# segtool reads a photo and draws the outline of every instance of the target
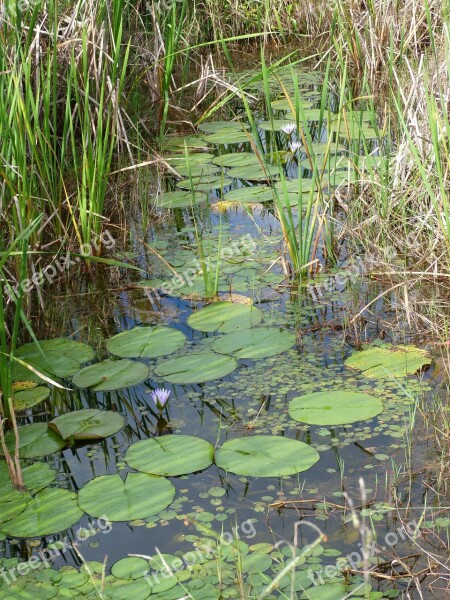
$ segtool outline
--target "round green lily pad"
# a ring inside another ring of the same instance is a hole
[[[348,358],[345,362],[345,366],[362,371],[365,376],[372,378],[405,377],[415,373],[425,366],[431,364],[431,359],[426,351],[413,346],[383,347],[371,347],[355,353]]]
[[[205,163],[203,164],[192,164],[181,166],[179,166],[176,170],[179,176],[187,178],[192,177],[200,177],[217,176],[217,174],[221,172],[221,168],[216,165],[209,163]]]
[[[240,167],[253,165],[255,166],[259,166],[260,162],[258,158],[254,153],[248,152],[235,152],[231,153],[227,153],[214,158],[213,163],[216,165],[223,167]]]
[[[47,423],[34,423],[19,427],[19,452],[20,458],[32,458],[43,457],[59,451],[66,446],[66,442],[55,432],[48,428]],[[15,442],[14,432],[10,429],[5,437],[6,444],[10,452],[14,452]]]
[[[198,383],[215,380],[223,377],[231,373],[237,368],[238,364],[234,358],[226,356],[219,357],[216,353],[194,353],[181,357],[173,359],[169,359],[159,363],[155,370],[155,374],[172,383],[183,384]]]
[[[36,462],[28,466],[22,467],[22,474],[26,490],[34,493],[50,485],[56,478],[56,472],[49,464],[42,462]],[[12,486],[6,462],[1,461],[0,464],[0,501],[1,501],[8,496],[9,491],[18,492]]]
[[[294,398],[289,402],[289,414],[294,420],[316,425],[341,425],[371,419],[379,414],[383,411],[383,405],[380,399],[373,396],[363,393],[348,391],[331,391],[308,394]]]
[[[229,169],[227,173],[228,176],[233,178],[250,181],[265,181],[274,178],[279,177],[279,170],[278,166],[266,165],[264,168],[260,165],[252,165],[248,166],[240,166]]]
[[[154,198],[156,206],[159,208],[169,209],[182,208],[189,208],[194,207],[198,204],[205,202],[207,199],[207,195],[198,191],[190,192],[178,190],[180,191],[173,191],[167,192],[158,197]]]
[[[38,386],[30,389],[19,391],[14,393],[14,409],[18,412],[26,410],[35,406],[48,399],[50,395],[50,388],[42,386]]]
[[[88,345],[84,343],[64,338],[57,338],[49,340],[42,340],[37,343],[30,343],[21,347],[16,350],[16,357],[49,378],[63,378],[70,377],[79,370],[82,364],[93,359],[94,355],[93,349]],[[43,381],[38,374],[17,362],[14,363],[14,378],[16,381],[20,380]]]
[[[237,358],[248,359],[255,359],[267,357],[282,353],[292,347],[295,343],[296,339],[294,334],[288,331],[275,327],[256,327],[251,329],[233,332],[217,338],[211,348],[216,352],[222,354],[231,354]]]
[[[206,133],[213,133],[227,131],[231,132],[242,131],[248,128],[248,125],[237,121],[213,121],[201,123],[198,127],[199,130]]]
[[[125,456],[125,460],[131,468],[147,473],[164,476],[177,476],[204,470],[213,463],[214,447],[208,442],[198,437],[187,435],[167,435],[160,437],[138,441],[130,446]]]
[[[193,177],[190,179],[184,179],[177,182],[176,187],[185,190],[193,191],[194,193],[199,192],[207,192],[224,188],[229,186],[233,183],[233,179],[223,176],[211,175],[213,176]]]
[[[215,459],[217,466],[229,472],[244,476],[265,477],[273,477],[293,474],[305,471],[314,465],[319,459],[318,452],[303,442],[279,436],[260,435],[246,437],[229,440],[216,450]]]
[[[269,186],[263,185],[255,185],[253,186],[243,187],[231,190],[224,195],[224,200],[232,202],[251,203],[260,203],[273,201],[274,197],[274,192]]]
[[[169,480],[143,473],[129,473],[124,481],[118,474],[100,476],[90,481],[81,488],[78,495],[78,501],[80,508],[93,517],[100,517],[104,515],[112,522],[127,521],[145,518],[157,514],[166,508],[172,501],[175,496],[175,488]]]
[[[151,587],[147,581],[135,581],[133,582],[112,588],[110,594],[109,598],[112,600],[129,600],[130,598],[133,600],[145,600],[150,597],[151,593]]]
[[[262,314],[260,310],[254,306],[229,302],[217,302],[208,305],[194,313],[188,319],[189,326],[199,331],[208,332],[218,331],[222,333],[228,333],[243,329],[247,329],[259,324],[262,318]]]
[[[120,579],[125,579],[129,580],[134,579],[140,579],[149,573],[150,569],[149,562],[141,557],[128,557],[119,560],[112,565],[111,574]]]
[[[120,360],[106,360],[86,367],[74,375],[73,382],[78,388],[88,388],[94,391],[109,391],[133,386],[138,384],[145,380],[149,375],[149,369],[144,363],[125,359]]]
[[[130,330],[119,333],[106,342],[107,349],[114,355],[124,358],[154,358],[170,354],[184,346],[186,339],[185,335],[179,330],[167,327],[159,326],[154,327],[146,326],[144,327],[136,327]]]
[[[67,529],[79,520],[83,515],[77,503],[77,495],[70,491],[58,488],[47,488],[38,492],[28,503],[24,511],[19,515],[0,526],[0,531],[6,535],[13,537],[25,538],[40,537],[54,534]]]
[[[269,121],[262,121],[258,123],[258,127],[264,131],[281,132],[286,128],[290,131],[291,126],[295,126],[293,132],[295,132],[296,123],[291,119],[273,119],[272,121],[268,120]]]
[[[49,427],[53,429],[65,440],[89,440],[102,439],[110,436],[122,429],[125,423],[123,416],[116,412],[96,409],[82,409],[82,410],[65,413],[55,418],[49,423]]]
[[[244,143],[249,142],[248,135],[244,131],[225,129],[223,129],[211,134],[210,134],[203,138],[206,143],[211,144],[225,145],[234,144],[240,144]]]

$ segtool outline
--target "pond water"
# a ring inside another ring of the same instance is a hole
[[[38,459],[58,472],[53,486],[79,493],[80,514],[71,497],[58,499],[16,531],[33,531],[54,518],[53,512],[70,521],[68,530],[23,540],[11,525],[3,525],[2,557],[10,576],[3,576],[0,598],[56,597],[93,598],[310,598],[314,600],[341,600],[346,597],[384,598],[407,597],[414,586],[408,571],[418,573],[427,566],[416,546],[431,547],[416,525],[426,526],[445,539],[445,522],[433,530],[432,515],[422,512],[425,500],[421,480],[403,475],[435,452],[417,434],[421,426],[416,407],[431,402],[437,392],[431,366],[414,375],[431,361],[424,353],[392,347],[409,341],[388,335],[379,324],[386,316],[382,297],[371,306],[372,318],[364,322],[358,337],[348,323],[382,289],[364,277],[364,260],[343,243],[336,245],[336,261],[331,267],[322,236],[315,257],[328,268],[291,286],[279,217],[272,201],[261,196],[280,177],[276,159],[270,174],[262,170],[242,126],[226,124],[202,127],[198,136],[167,137],[163,153],[168,163],[187,179],[187,192],[150,196],[165,214],[161,222],[148,230],[144,247],[140,219],[132,220],[133,242],[124,252],[112,247],[110,253],[137,264],[143,272],[119,272],[117,283],[72,282],[74,292],[51,309],[65,313],[67,335],[93,345],[96,356],[81,360],[78,368],[112,359],[101,372],[84,371],[60,380],[67,389],[52,388],[50,399],[22,414],[20,424],[47,423],[57,415],[88,408],[108,411],[124,416],[124,427],[102,440],[84,440]],[[301,137],[289,127],[282,94],[278,93],[278,125],[254,111],[265,156],[282,155],[281,169],[289,181],[301,176],[304,193],[312,174],[300,149]],[[116,482],[96,478],[137,472],[127,462],[142,465],[157,451],[150,473],[167,470],[164,443],[180,435],[201,438],[216,448],[215,461],[191,439],[175,461],[184,474],[165,478],[173,487],[122,491]],[[322,73],[299,73],[301,93],[318,162],[327,150],[329,123],[315,125],[320,104]],[[337,138],[326,173],[325,194],[354,177],[349,144]],[[159,326],[159,336],[137,354],[131,337],[105,343],[120,332]],[[398,557],[408,557],[394,575],[364,580],[362,571]],[[366,151],[383,154],[361,112],[359,121],[351,115],[349,127],[365,131]],[[250,442],[246,449],[218,455],[217,449],[235,438]],[[158,387],[171,391],[166,406],[159,412],[151,396]],[[24,561],[35,555],[40,566],[24,575],[17,574],[17,559]],[[126,451],[143,440],[157,440],[153,451],[143,446],[136,463]],[[286,450],[271,446],[274,438],[302,443]],[[294,220],[302,210],[295,207],[296,187],[288,195]],[[176,574],[163,577],[160,552]],[[181,188],[177,178],[165,175],[170,190]],[[211,291],[217,289],[221,305],[209,304]],[[366,352],[367,362],[362,367],[351,359]],[[200,312],[205,305],[222,309],[216,314]],[[130,555],[152,557],[128,562],[118,562]],[[295,413],[293,399],[308,398]],[[339,211],[333,211],[334,228],[339,229]],[[297,564],[282,572],[294,555]],[[89,488],[88,483],[97,481],[106,485]],[[290,73],[279,74],[288,86]],[[198,472],[196,458],[207,465]]]

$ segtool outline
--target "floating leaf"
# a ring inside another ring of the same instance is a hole
[[[345,361],[345,365],[350,368],[361,370],[365,376],[373,378],[404,377],[415,373],[432,362],[426,351],[412,346],[382,347],[373,347],[356,352]]]
[[[106,342],[107,349],[114,355],[124,358],[154,358],[170,354],[184,346],[186,339],[185,335],[179,330],[167,327],[160,326],[152,327],[146,326],[144,327],[136,327],[130,330],[121,332]]]
[[[123,428],[125,422],[123,417],[117,412],[95,409],[82,409],[82,410],[66,413],[54,418],[48,425],[53,429],[65,440],[92,440],[106,438],[116,433]]]
[[[234,180],[224,176],[213,176],[193,177],[189,179],[181,180],[177,182],[176,187],[186,190],[191,190],[195,192],[206,192],[219,189],[230,186]]]
[[[19,454],[21,458],[33,458],[46,456],[59,451],[66,446],[66,442],[55,432],[48,428],[47,423],[35,423],[19,427]],[[10,430],[5,437],[6,444],[10,452],[14,453],[15,441],[14,431]]]
[[[131,598],[134,600],[145,600],[150,597],[151,593],[151,589],[147,581],[136,581],[128,584],[112,587],[109,598],[112,600],[128,600]]]
[[[30,365],[50,378],[62,378],[69,377],[79,370],[82,364],[91,360],[94,356],[94,351],[89,345],[76,341],[64,338],[56,338],[51,340],[42,340],[38,343],[29,343],[17,349],[16,356],[24,362]],[[24,380],[41,381],[40,376],[18,363],[14,363],[14,378],[17,380]]]
[[[187,208],[194,207],[198,204],[205,202],[207,199],[207,194],[198,192],[172,191],[163,194],[154,198],[156,206],[159,208],[171,209],[180,208]]]
[[[311,600],[341,600],[347,596],[348,596],[344,583],[325,582],[323,583],[319,580],[317,581],[321,583],[315,587],[311,587],[299,597],[300,599]]]
[[[227,173],[228,176],[233,178],[250,181],[262,181],[269,180],[273,178],[279,177],[279,170],[278,166],[265,165],[264,168],[260,165],[252,165],[248,166],[242,166],[231,168]]]
[[[50,395],[50,389],[47,387],[39,386],[31,389],[19,391],[14,393],[14,409],[18,412],[26,410],[35,406],[48,399]]]
[[[216,175],[221,172],[221,168],[216,165],[209,163],[203,164],[187,164],[183,166],[180,165],[176,170],[177,170],[178,175],[188,178],[191,177],[205,177],[209,176]]]
[[[109,521],[114,522],[141,519],[157,514],[166,508],[172,501],[175,495],[175,489],[172,483],[165,478],[157,477],[143,473],[128,473],[125,481],[118,475],[106,475],[95,478],[83,486],[79,492],[78,497],[79,506],[88,514],[94,517],[99,517],[106,515]]]
[[[240,122],[234,121],[214,121],[210,122],[205,122],[199,125],[198,128],[201,131],[207,133],[214,133],[227,131],[231,132],[242,131],[248,129],[248,125]]]
[[[213,163],[216,165],[223,167],[241,167],[253,165],[258,166],[261,164],[258,158],[255,154],[248,152],[235,152],[218,156],[214,158]]]
[[[125,456],[126,461],[130,467],[145,473],[164,476],[176,476],[204,470],[213,463],[214,448],[210,443],[198,437],[187,435],[167,435],[161,437],[138,441],[130,446]]]
[[[178,358],[165,360],[159,364],[155,370],[155,374],[172,383],[182,384],[199,383],[210,381],[224,377],[234,371],[238,365],[236,360],[231,357],[225,356],[219,356],[214,353],[195,353]]]
[[[268,186],[263,185],[259,186],[242,187],[228,192],[224,195],[224,199],[227,201],[246,203],[260,203],[273,201],[274,197],[273,190]]]
[[[269,121],[262,121],[258,123],[258,127],[264,131],[281,132],[285,128],[289,128],[293,126],[295,132],[296,124],[292,119],[273,119],[272,121],[268,120]]]
[[[184,168],[188,165],[200,165],[210,163],[214,157],[214,155],[210,153],[204,152],[197,152],[193,153],[188,153],[188,155],[183,154],[179,154],[167,155],[162,158],[165,162],[176,170],[180,167],[180,168]]]
[[[214,351],[221,354],[231,354],[237,358],[248,359],[255,359],[272,356],[283,352],[292,347],[295,343],[295,335],[289,331],[274,327],[257,327],[255,328],[231,333],[218,337],[211,347]]]
[[[119,560],[112,565],[111,574],[120,579],[128,579],[128,580],[141,578],[148,574],[150,570],[149,562],[143,558],[137,557],[128,557]]]
[[[207,145],[201,136],[194,135],[182,136],[177,135],[171,136],[169,135],[164,138],[163,145],[164,150],[168,150],[174,152],[185,152],[186,148],[189,150],[198,150],[207,149]]]
[[[377,398],[368,394],[342,390],[344,391],[331,391],[308,394],[294,398],[289,402],[289,414],[294,420],[310,424],[321,425],[340,425],[372,419],[383,411],[383,403]]]
[[[280,192],[297,193],[300,191],[304,194],[309,193],[312,189],[317,190],[320,188],[319,182],[315,179],[309,178],[302,178],[301,180],[297,179],[281,181],[276,183],[274,187]]]
[[[67,529],[79,520],[83,515],[77,503],[77,494],[60,488],[47,488],[38,492],[28,503],[26,508],[21,514],[0,526],[0,531],[9,536],[23,538],[41,537],[54,534]]]
[[[88,388],[94,391],[109,391],[133,386],[138,384],[145,380],[149,375],[149,369],[144,363],[123,359],[118,361],[110,360],[106,360],[84,368],[77,373],[73,378],[73,383],[80,388]]]
[[[34,493],[43,489],[52,483],[56,477],[56,472],[49,464],[41,462],[38,462],[22,468],[22,474],[26,490]],[[0,462],[0,501],[6,497],[9,490],[17,491],[12,486],[7,466],[5,462]]]
[[[227,145],[234,144],[240,144],[244,143],[249,142],[248,134],[242,131],[235,131],[227,129],[224,129],[208,135],[203,140],[209,144]]]
[[[228,333],[243,329],[247,329],[259,324],[262,318],[261,310],[253,306],[242,304],[235,304],[231,302],[217,302],[208,305],[194,313],[188,319],[188,325],[193,328],[205,332],[209,332],[218,331],[222,333]]]
[[[257,435],[229,440],[216,450],[215,461],[218,466],[226,471],[245,476],[264,477],[271,477],[294,474],[307,470],[319,460],[319,452],[302,442],[284,437],[265,435]]]

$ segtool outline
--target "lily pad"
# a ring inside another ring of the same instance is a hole
[[[366,377],[375,378],[404,377],[414,374],[422,368],[430,364],[431,360],[426,351],[413,346],[383,347],[371,347],[355,353],[345,361],[345,365],[350,368],[360,370]]]
[[[372,419],[383,411],[383,405],[380,399],[373,396],[363,393],[348,391],[331,391],[308,394],[294,398],[289,402],[289,414],[294,420],[316,425],[342,425],[350,423]]]
[[[303,442],[279,436],[260,435],[246,437],[229,440],[216,450],[215,459],[217,466],[229,472],[244,476],[265,477],[273,477],[293,474],[305,471],[314,465],[320,458],[318,452]]]
[[[164,476],[177,476],[204,470],[213,463],[214,447],[208,442],[198,437],[187,435],[167,435],[161,437],[138,441],[130,446],[125,456],[126,461],[130,467],[145,473]]]
[[[175,187],[185,190],[193,190],[194,192],[208,192],[230,186],[234,181],[228,177],[214,175],[210,176],[193,177],[189,179],[179,180]]]
[[[228,176],[233,178],[250,181],[264,181],[279,177],[279,170],[278,166],[266,165],[264,168],[260,165],[255,165],[253,164],[249,166],[241,166],[232,168],[227,172]]]
[[[48,428],[47,423],[34,423],[19,427],[19,454],[21,458],[30,458],[43,457],[59,451],[66,446],[66,442],[55,432]],[[6,444],[10,452],[14,452],[15,442],[14,432],[10,430],[5,437]]]
[[[39,386],[31,389],[19,391],[14,393],[14,409],[18,412],[26,410],[35,406],[48,399],[50,395],[50,389],[47,387]]]
[[[223,145],[240,144],[244,143],[249,142],[248,134],[243,131],[226,129],[223,129],[211,134],[210,134],[203,138],[206,143],[211,144]]]
[[[178,358],[166,360],[160,363],[155,370],[155,374],[172,383],[183,384],[201,383],[221,378],[231,373],[237,368],[238,364],[234,358],[227,356],[219,356],[214,353],[208,353],[194,353]]]
[[[207,200],[207,196],[205,193],[180,191],[171,191],[154,198],[156,206],[159,208],[170,209],[195,207],[195,205],[205,202]]]
[[[149,375],[149,369],[144,363],[123,359],[118,361],[110,360],[106,360],[84,368],[77,373],[73,378],[73,384],[80,388],[88,388],[94,391],[109,391],[133,386],[138,384],[145,380]]]
[[[177,171],[179,167],[184,168],[187,164],[194,165],[199,165],[203,164],[210,163],[214,157],[214,155],[210,153],[204,152],[192,152],[184,155],[180,154],[175,154],[163,156],[163,160]]]
[[[124,358],[154,358],[170,354],[184,346],[186,339],[185,335],[179,330],[172,328],[160,326],[154,327],[136,327],[130,330],[119,333],[106,342],[107,349],[114,355]]]
[[[66,413],[55,418],[49,423],[49,427],[53,429],[65,440],[89,440],[102,439],[110,436],[118,432],[124,426],[125,420],[118,412],[94,409],[82,409],[82,410]]]
[[[175,488],[169,480],[143,473],[129,473],[124,481],[118,474],[100,476],[90,481],[81,488],[78,495],[79,506],[88,514],[94,517],[100,517],[105,514],[110,522],[115,522],[141,519],[157,514],[166,508],[172,501],[175,496]]]
[[[232,153],[224,154],[214,158],[213,163],[216,165],[223,167],[240,167],[254,165],[260,165],[259,159],[254,153],[246,152],[236,152]]]
[[[221,172],[221,168],[216,165],[209,163],[205,163],[203,164],[191,164],[181,165],[176,168],[177,173],[182,177],[204,177],[209,176],[216,175]]]
[[[150,566],[148,561],[140,557],[128,557],[119,560],[112,565],[111,574],[120,579],[132,580],[133,579],[139,579],[148,574],[150,570]]]
[[[260,203],[273,201],[274,195],[272,189],[268,186],[263,185],[259,186],[255,186],[243,187],[229,191],[223,196],[226,201],[246,203]]]
[[[29,343],[17,349],[16,354],[17,358],[30,365],[43,374],[51,378],[63,378],[70,377],[79,370],[82,364],[93,359],[94,355],[93,349],[88,345],[84,343],[64,338],[57,338],[49,340],[42,340],[38,343]],[[14,368],[14,376],[15,380],[24,380],[41,381],[41,378],[35,373],[19,363],[15,363]]]
[[[295,129],[296,123],[291,119],[273,119],[272,121],[268,120],[269,121],[262,121],[257,124],[259,128],[265,131],[280,132],[284,130],[284,128],[288,129],[293,126]]]
[[[22,473],[26,490],[34,493],[48,486],[55,480],[57,472],[47,463],[37,462],[22,468]],[[9,490],[13,490],[16,492],[11,483],[7,466],[5,462],[0,462],[0,501],[5,498]]]
[[[262,318],[262,314],[260,310],[254,306],[229,302],[216,302],[205,307],[190,315],[187,322],[189,326],[200,331],[207,332],[218,331],[222,333],[229,333],[243,329],[247,329],[259,324]]]
[[[164,150],[168,150],[172,152],[185,152],[186,148],[191,151],[207,149],[207,146],[201,136],[193,135],[181,136],[177,135],[171,136],[169,135],[164,138],[163,145]]]
[[[198,128],[201,131],[207,133],[213,133],[225,131],[235,132],[236,131],[242,131],[248,129],[248,125],[237,121],[214,121],[210,122],[205,122],[199,125]]]
[[[28,503],[24,511],[16,517],[1,525],[0,531],[6,535],[15,537],[24,538],[40,537],[54,534],[67,529],[79,520],[83,515],[77,503],[77,495],[70,491],[58,488],[47,488],[38,492]]]
[[[257,327],[249,330],[238,331],[221,336],[213,343],[212,348],[215,352],[222,354],[231,354],[237,358],[246,359],[255,359],[267,357],[282,353],[292,347],[295,343],[296,339],[294,334],[286,330],[275,327]]]

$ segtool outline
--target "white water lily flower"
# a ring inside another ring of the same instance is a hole
[[[151,392],[151,396],[158,410],[161,411],[163,410],[165,406],[170,395],[170,390],[167,390],[164,388],[160,389],[156,389],[156,390]]]
[[[294,153],[300,149],[302,148],[302,144],[299,142],[291,142],[290,145],[290,150],[293,154]]]
[[[290,136],[296,131],[296,127],[295,123],[289,123],[287,124],[282,126],[281,129],[283,132],[289,136]]]

